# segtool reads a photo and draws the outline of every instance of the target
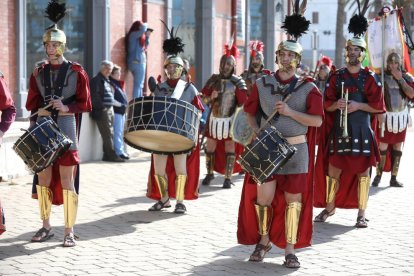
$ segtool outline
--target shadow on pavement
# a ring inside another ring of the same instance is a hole
[[[171,212],[151,212],[144,210],[140,210],[120,214],[85,223],[80,223],[75,225],[75,234],[79,237],[79,241],[82,241],[119,236],[135,232],[137,231],[135,225],[146,224],[161,220],[170,219],[180,216]],[[53,227],[53,232],[55,236],[49,240],[42,243],[43,247],[35,249],[26,248],[26,244],[31,244],[29,241],[37,229],[20,235],[16,237],[8,239],[1,239],[2,243],[12,243],[7,246],[0,246],[0,260],[25,255],[30,255],[56,248],[62,246],[64,229],[61,225],[60,227]],[[23,241],[28,241],[24,243],[18,243]]]
[[[313,240],[313,245],[321,244],[324,243],[331,242],[337,239],[336,237],[337,237],[343,234],[356,229],[353,225],[345,225],[326,222],[322,223],[318,222],[317,224],[315,221],[314,225]]]
[[[139,203],[146,203],[151,204],[152,200],[144,196],[140,196],[138,197],[130,197],[118,199],[114,203],[106,205],[103,205],[102,208],[114,208],[127,205],[133,205]],[[107,210],[103,209],[102,212]]]
[[[44,246],[35,249],[31,248],[27,248],[27,244],[32,244],[29,241],[36,232],[32,232],[21,235],[17,238],[9,239],[3,239],[2,242],[13,243],[7,246],[0,246],[0,261],[18,256],[23,256],[32,255],[60,247],[62,247],[63,237],[57,245],[55,242],[56,236],[47,241],[42,244],[50,246]],[[28,241],[23,243],[16,243],[20,241]]]
[[[187,275],[200,275],[201,272],[209,272],[205,275],[234,275],[227,273],[230,271],[230,267],[237,267],[238,272],[243,271],[244,273],[240,275],[269,275],[270,270],[273,275],[288,275],[294,273],[298,269],[289,269],[283,266],[284,258],[284,250],[274,246],[266,256],[263,262],[249,262],[248,259],[254,249],[254,245],[251,246],[239,245],[223,251],[217,254],[218,256],[223,258],[207,264],[195,267],[192,272]]]

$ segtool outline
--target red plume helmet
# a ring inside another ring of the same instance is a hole
[[[255,41],[251,41],[249,45],[250,47],[250,52],[252,57],[255,57],[257,53],[258,52],[263,53],[264,46],[263,42],[256,40]]]
[[[332,66],[332,59],[327,56],[322,56],[321,61],[321,63],[327,65],[330,69]]]
[[[236,59],[237,59],[239,55],[239,51],[236,45],[232,44],[233,45],[230,45],[226,43],[224,46],[224,53],[227,57],[232,56]]]

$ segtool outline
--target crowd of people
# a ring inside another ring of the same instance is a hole
[[[354,36],[345,43],[346,66],[337,70],[328,57],[322,57],[313,75],[306,72],[301,64],[303,49],[298,40],[306,31],[309,25],[301,10],[295,9],[292,16],[287,16],[283,27],[292,39],[282,41],[277,48],[276,55],[277,71],[273,72],[264,68],[263,43],[255,40],[250,45],[250,65],[241,75],[236,75],[237,48],[235,44],[225,45],[225,52],[220,60],[219,73],[211,76],[199,93],[191,81],[185,61],[179,55],[185,50],[181,39],[169,30],[170,37],[164,41],[163,48],[166,55],[164,66],[166,80],[151,84],[151,97],[164,99],[171,105],[182,101],[198,120],[207,105],[209,110],[205,130],[205,155],[207,174],[200,182],[200,148],[198,127],[195,131],[196,142],[186,149],[177,151],[161,147],[154,141],[138,145],[152,154],[147,196],[157,201],[148,209],[154,212],[170,208],[172,198],[176,199],[174,213],[183,214],[188,212],[184,200],[198,198],[199,182],[203,185],[212,185],[215,171],[224,175],[223,189],[232,188],[232,174],[241,172],[245,173],[238,217],[237,239],[240,244],[256,245],[248,261],[261,262],[274,245],[285,250],[285,267],[299,269],[300,263],[295,249],[311,246],[313,222],[322,223],[335,214],[337,208],[358,208],[355,227],[368,228],[366,215],[370,186],[378,187],[384,171],[391,171],[390,187],[404,187],[397,178],[409,116],[409,102],[414,99],[414,78],[403,69],[401,57],[398,53],[388,54],[383,85],[377,74],[361,65],[368,48],[361,31],[350,28]],[[64,247],[76,246],[74,230],[78,206],[79,180],[79,137],[81,113],[88,112],[100,131],[103,142],[103,161],[123,162],[129,158],[124,146],[124,126],[128,102],[121,67],[108,60],[103,60],[97,75],[90,79],[80,64],[64,58],[66,34],[55,25],[62,18],[53,13],[57,2],[52,1],[46,10],[54,25],[45,32],[42,39],[48,61],[38,64],[31,76],[26,109],[32,112],[31,125],[38,124],[48,116],[72,142],[69,148],[53,163],[36,172],[33,182],[33,197],[38,199],[42,226],[32,237],[31,242],[43,242],[54,236],[50,222],[51,206],[64,204]],[[142,97],[145,74],[145,49],[152,31],[146,24],[136,21],[127,34],[128,68],[134,75],[134,98]],[[0,105],[1,109],[0,140],[15,118],[15,108],[1,74]],[[233,139],[232,124],[238,107],[245,113],[250,139],[244,146]],[[242,166],[235,160],[242,160],[252,153],[259,156],[250,166]],[[299,32],[287,22],[293,18],[302,25]],[[284,154],[283,147],[294,147],[294,153],[287,158]],[[183,122],[185,131],[200,122]],[[313,206],[325,208],[313,218]],[[0,233],[5,230],[0,205]],[[376,166],[376,175],[371,185],[370,170]],[[262,169],[268,159],[273,161],[270,169]],[[151,112],[142,116],[156,116]],[[171,118],[179,125],[178,118]],[[279,142],[270,145],[269,140]]]

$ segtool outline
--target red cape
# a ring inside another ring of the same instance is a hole
[[[200,145],[198,144],[187,158],[187,174],[188,178],[185,187],[184,198],[187,200],[193,200],[198,198],[199,177],[200,161]],[[151,157],[151,166],[149,174],[147,188],[147,192],[146,197],[156,200],[162,199],[155,181],[154,170],[153,157]],[[168,180],[168,193],[170,198],[175,198],[175,183],[176,173],[175,173],[173,157],[169,155],[167,162],[166,168],[166,172]]]
[[[319,136],[319,143],[315,168],[315,179],[314,206],[323,208],[326,207],[326,177],[328,174],[328,161],[329,153],[328,136],[333,127],[334,118],[333,113],[327,112],[325,114],[325,120],[321,128],[321,133]],[[340,181],[340,187],[335,198],[335,205],[337,208],[354,209],[358,209],[358,176],[352,168],[349,170],[343,170]],[[377,122],[375,118],[371,123],[371,127],[375,133],[377,126]]]
[[[258,232],[258,227],[254,203],[255,204],[257,196],[257,186],[247,173],[244,180],[239,210],[237,237],[240,244],[252,245],[258,243],[260,239]],[[313,209],[312,205],[313,187],[313,178],[314,168],[312,160],[314,160],[315,152],[316,128],[310,126],[307,134],[309,153],[309,172],[307,175],[307,183],[308,187],[307,192],[302,194],[302,209],[298,231],[298,240],[294,248],[301,248],[310,246],[312,242],[313,222]],[[272,243],[281,248],[286,248],[285,227],[285,216],[286,202],[284,196],[284,191],[277,189],[272,203],[273,211],[273,216],[272,223],[269,234]]]
[[[224,175],[225,174],[226,162],[225,144],[224,140],[217,140],[217,144],[215,152],[215,156],[214,171]],[[242,169],[240,165],[237,161],[240,157],[244,150],[244,148],[241,144],[237,143],[235,143],[235,149],[236,159],[234,166],[233,173],[238,173],[243,170]]]

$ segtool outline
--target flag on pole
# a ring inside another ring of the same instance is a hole
[[[398,10],[393,10],[389,13],[387,13],[380,17],[375,18],[369,25],[367,33],[367,39],[368,49],[370,64],[371,68],[377,73],[381,72],[382,63],[390,53],[398,53],[404,59],[405,55],[404,42]],[[385,35],[385,44],[383,50],[382,48],[382,35]],[[385,34],[383,34],[383,30],[385,29]],[[383,24],[385,25],[383,29]]]

